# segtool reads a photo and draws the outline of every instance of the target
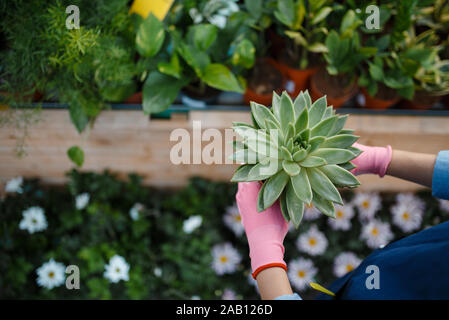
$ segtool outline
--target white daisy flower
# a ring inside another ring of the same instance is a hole
[[[235,291],[231,290],[233,289],[226,288],[223,293],[221,298],[223,299],[221,300],[237,300],[237,296],[235,292]]]
[[[334,270],[333,268],[334,274],[338,277],[342,277],[342,276],[358,267],[361,262],[361,258],[360,260],[354,253],[350,252],[342,252],[335,258],[334,263]]]
[[[299,290],[303,290],[307,288],[309,283],[313,281],[313,279],[317,273],[317,269],[315,267],[313,263],[310,259],[298,258],[298,259],[291,261],[288,266],[288,276],[291,282],[295,288]]]
[[[397,226],[404,232],[410,232],[419,229],[421,225],[424,212],[423,208],[420,204],[413,201],[405,202],[407,201],[401,201],[392,206],[391,211],[393,217],[392,222]]]
[[[343,206],[339,205],[335,205],[335,209],[336,217],[335,219],[328,219],[328,222],[332,229],[337,230],[342,230],[346,231],[350,229],[351,227],[351,220],[354,215],[354,210],[352,205],[348,204],[347,204]]]
[[[44,231],[47,227],[47,221],[43,209],[39,207],[30,207],[22,213],[23,217],[18,227],[22,230],[27,230],[31,234],[35,232]]]
[[[381,207],[381,199],[379,193],[356,193],[356,194],[353,200],[353,204],[358,208],[359,218],[363,221],[369,220],[373,218],[375,214]]]
[[[396,195],[396,199],[397,203],[405,203],[413,206],[416,207],[422,211],[426,210],[425,209],[425,202],[415,195],[411,193],[400,193]]]
[[[183,231],[188,234],[192,233],[195,230],[202,225],[202,217],[198,215],[196,216],[192,216],[185,220],[183,224]]]
[[[391,232],[390,225],[379,220],[373,219],[363,226],[361,235],[361,239],[365,240],[368,247],[375,249],[386,245],[393,237],[393,233]]]
[[[317,229],[316,225],[312,225],[307,232],[300,235],[297,240],[296,243],[298,250],[305,252],[313,256],[323,254],[327,248],[328,242],[324,234]]]
[[[109,264],[105,265],[105,268],[104,277],[108,279],[110,282],[115,283],[119,282],[120,280],[127,281],[129,280],[129,271],[130,267],[123,257],[118,255],[114,255],[109,261]]]
[[[212,257],[213,255],[212,267],[218,275],[221,275],[236,272],[237,267],[241,260],[241,257],[237,250],[229,243],[222,244],[216,245],[212,248]]]
[[[205,18],[210,23],[216,26],[221,29],[225,28],[227,23],[227,19],[235,12],[239,11],[239,7],[236,3],[235,4],[236,0],[212,0],[207,2],[201,13],[195,8],[189,9],[189,14],[195,24],[201,23]]]
[[[144,206],[140,203],[135,203],[131,209],[130,208],[129,214],[131,218],[131,219],[135,221],[139,219],[140,213],[143,212],[144,208]]]
[[[439,201],[440,209],[444,211],[449,213],[449,200],[438,199]]]
[[[49,289],[62,285],[65,281],[65,267],[62,263],[56,262],[52,259],[50,260],[37,269],[36,272],[38,276],[37,279],[37,284],[42,287]]]
[[[85,208],[89,202],[90,198],[90,195],[87,193],[83,193],[75,197],[76,206],[76,209],[81,210]]]
[[[10,193],[22,193],[23,191],[22,186],[23,182],[23,178],[20,176],[10,180],[6,183],[5,190],[5,192]]]
[[[244,232],[244,228],[242,223],[240,214],[237,205],[234,204],[234,205],[227,208],[226,211],[225,215],[223,217],[224,224],[232,230],[237,236],[241,236]]]
[[[304,220],[309,221],[314,220],[320,217],[321,213],[313,204],[305,204]]]

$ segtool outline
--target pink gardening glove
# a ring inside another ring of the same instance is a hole
[[[353,160],[351,162],[358,167],[350,171],[356,175],[369,173],[378,175],[383,178],[391,161],[392,157],[392,149],[390,145],[386,147],[374,147],[366,146],[361,144],[355,143],[353,146],[363,151],[363,153]]]
[[[284,249],[283,242],[288,230],[288,225],[282,215],[278,200],[269,208],[262,212],[257,212],[257,200],[259,191],[261,187],[260,182],[246,182],[238,184],[238,191],[236,195],[236,200],[249,245],[252,271],[253,278],[256,279],[257,274],[264,269],[272,267],[280,267],[287,270],[286,264],[283,259],[284,255]]]

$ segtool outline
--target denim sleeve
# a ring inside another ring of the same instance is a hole
[[[434,169],[432,181],[432,193],[435,197],[447,200],[449,200],[449,150],[444,151],[440,151],[437,157]]]
[[[296,293],[289,295],[283,295],[276,298],[274,299],[277,300],[302,300],[302,298]]]

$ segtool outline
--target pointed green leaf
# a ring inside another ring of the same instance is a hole
[[[254,166],[255,165],[242,165],[236,170],[232,178],[231,179],[232,182],[246,182],[248,181],[247,178],[250,171]]]
[[[295,126],[295,131],[297,132],[301,132],[309,127],[309,113],[307,108],[303,109],[296,121]]]
[[[302,141],[309,142],[310,136],[310,129],[306,129],[302,131],[299,135]]]
[[[329,132],[328,136],[332,136],[337,134],[343,129],[348,117],[348,115],[344,115],[339,117],[331,131]]]
[[[288,149],[286,147],[282,146],[280,149],[281,159],[290,160],[288,161],[293,161],[293,157],[292,156]]]
[[[309,168],[323,166],[327,164],[327,162],[323,158],[312,156],[309,155],[306,159],[300,162],[301,167],[305,167]]]
[[[281,98],[274,90],[273,92],[272,103],[272,107],[273,113],[278,120],[280,120],[281,99]]]
[[[295,133],[295,131],[294,127],[292,123],[289,123],[288,125],[288,129],[284,139],[285,145],[288,141],[289,140],[294,137]]]
[[[288,125],[289,123],[294,121],[295,118],[293,104],[291,99],[288,94],[284,91],[281,97],[280,108],[280,118],[281,130],[282,128],[284,134],[287,134],[288,129]]]
[[[72,146],[69,150],[68,148],[67,154],[71,161],[76,164],[77,167],[82,167],[82,166],[84,162],[84,153],[82,149],[80,147],[76,146]]]
[[[320,148],[320,149],[316,151],[311,155],[322,158],[326,160],[327,164],[339,164],[347,162],[355,158],[356,156],[350,151],[345,149],[329,148]]]
[[[301,168],[297,163],[292,161],[285,160],[282,162],[282,166],[285,171],[288,175],[293,176],[294,176],[300,173],[301,169]]]
[[[272,176],[278,172],[282,169],[282,165],[281,162],[275,159],[267,159],[255,165],[251,170],[248,175],[248,181],[258,181],[267,179]]]
[[[356,186],[360,185],[360,184],[356,177],[348,171],[344,169],[337,165],[329,165],[321,167],[318,170],[322,171],[332,182],[333,183],[338,186]]]
[[[295,193],[299,199],[303,201],[305,203],[310,204],[312,200],[312,192],[308,177],[305,169],[302,169],[298,175],[291,177],[292,186],[293,186]]]
[[[299,162],[303,160],[304,160],[307,155],[307,154],[306,150],[302,149],[299,150],[293,154],[293,161],[298,162]]]
[[[309,151],[310,153],[318,149],[326,139],[325,137],[321,136],[316,136],[308,141],[311,147],[310,151]]]
[[[350,150],[357,158],[361,153],[362,155],[363,151],[355,147],[351,146],[347,148],[349,149],[347,150]]]
[[[336,217],[334,204],[330,201],[325,199],[319,195],[317,193],[313,192],[313,205],[320,211],[324,214],[330,217],[334,218]]]
[[[306,106],[309,110],[310,109],[312,105],[312,101],[309,93],[307,89],[305,92],[304,90],[304,97],[306,101]]]
[[[300,224],[303,217],[304,211],[304,204],[297,196],[295,192],[291,183],[290,182],[287,186],[286,195],[286,200],[287,208],[289,215],[290,219],[297,229]]]
[[[332,129],[338,119],[338,116],[333,116],[329,118],[322,121],[313,127],[311,131],[311,136],[327,136]]]
[[[264,184],[263,191],[263,206],[258,209],[259,213],[273,205],[274,203],[279,197],[287,184],[289,180],[289,175],[285,171],[281,170],[276,174],[268,179]]]
[[[297,97],[294,102],[294,109],[296,118],[298,118],[306,107],[306,101],[304,95],[305,94],[301,91]],[[304,126],[303,130],[305,128]]]
[[[139,54],[147,58],[150,58],[157,54],[161,48],[164,42],[165,37],[164,24],[157,18],[151,13],[150,13],[146,19],[141,23],[137,31],[136,38],[136,48]]]
[[[310,127],[312,127],[319,122],[322,118],[327,107],[327,103],[326,96],[323,96],[315,101],[311,107],[309,117],[309,123]]]
[[[251,164],[255,164],[259,162],[261,158],[255,151],[248,149],[237,150],[232,156],[232,159],[237,163]]]
[[[326,140],[321,146],[321,147],[326,148],[338,148],[343,149],[347,148],[351,146],[357,141],[359,137],[354,135],[348,134],[341,134],[326,138]]]
[[[258,125],[262,128],[266,128],[266,121],[270,120],[271,121],[275,123],[279,123],[270,110],[266,107],[260,104],[253,102],[250,103],[251,107],[251,111]]]
[[[332,182],[331,182],[327,176],[318,169],[314,168],[307,168],[306,171],[313,191],[314,191],[322,197],[327,200],[329,200],[343,205],[343,202],[339,192]]]
[[[282,214],[285,220],[288,222],[290,221],[290,217],[288,212],[286,200],[286,193],[285,191],[281,194],[280,201],[280,206]]]
[[[348,171],[350,171],[356,168],[357,168],[357,166],[350,162],[347,162],[343,164],[339,164],[339,166]]]

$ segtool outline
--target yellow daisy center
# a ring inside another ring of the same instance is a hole
[[[312,203],[308,204],[306,203],[305,205],[307,209],[309,209],[313,208],[313,204]]]
[[[118,274],[120,272],[120,268],[117,268],[115,269]]]
[[[306,272],[302,270],[299,270],[298,273],[298,277],[300,278],[304,278],[306,274]]]
[[[370,205],[369,201],[366,200],[362,202],[362,207],[366,209],[370,206]]]
[[[309,237],[309,245],[311,246],[315,246],[317,242],[315,238],[311,237],[310,239]]]
[[[346,265],[346,269],[348,273],[349,272],[353,270],[355,268],[351,265],[350,264]]]
[[[343,218],[344,214],[341,210],[338,210],[336,213],[336,217],[340,219]]]
[[[402,216],[404,220],[408,220],[410,217],[409,213],[408,212],[404,212],[402,215]]]
[[[373,228],[371,231],[371,233],[373,236],[377,236],[378,234],[379,233],[377,228]]]
[[[54,272],[49,272],[48,275],[49,278],[53,278],[54,276]]]
[[[241,216],[240,215],[236,215],[235,218],[236,221],[239,222],[241,221]]]
[[[222,263],[226,263],[228,260],[229,259],[225,256],[222,256],[221,255],[220,260]]]

